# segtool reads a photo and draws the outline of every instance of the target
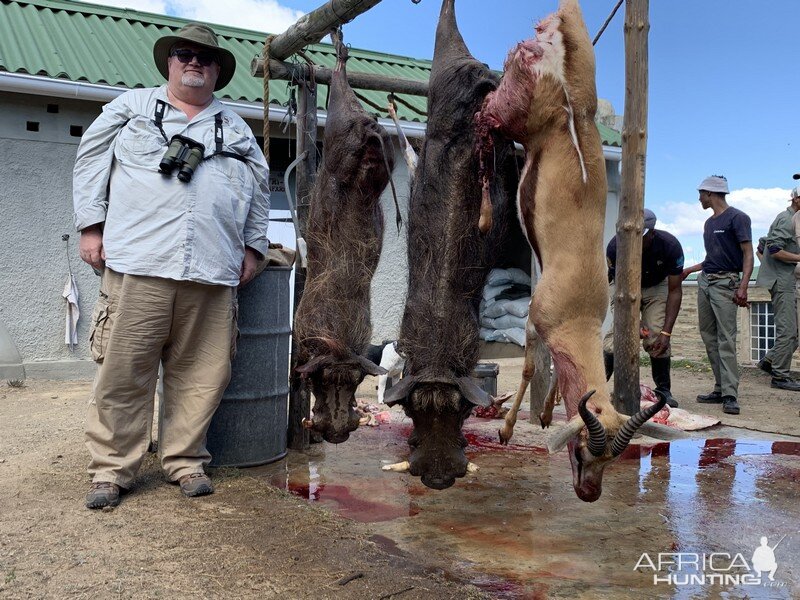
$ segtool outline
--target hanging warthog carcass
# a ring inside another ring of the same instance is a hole
[[[601,349],[601,327],[607,311],[608,290],[603,241],[607,186],[601,141],[594,120],[597,102],[593,51],[577,0],[562,0],[557,12],[537,24],[536,38],[519,43],[507,57],[502,84],[488,96],[476,121],[486,136],[483,147],[486,152],[492,148],[491,133],[497,131],[525,146],[526,158],[518,192],[519,219],[543,270],[533,295],[529,316],[525,365],[521,384],[500,436],[505,443],[511,436],[517,411],[533,373],[532,334],[539,333],[551,352],[558,384],[570,421],[553,445],[553,450],[568,445],[575,491],[583,501],[594,501],[601,495],[603,468],[624,450],[636,429],[663,407],[663,401],[629,419],[615,411],[607,388]],[[541,421],[548,426],[553,411],[550,397]]]
[[[308,248],[308,267],[306,285],[294,320],[294,337],[299,349],[297,371],[310,382],[314,397],[313,418],[304,425],[322,434],[325,441],[343,443],[358,426],[359,416],[355,410],[355,390],[367,374],[378,375],[386,372],[363,356],[371,337],[370,284],[380,256],[384,225],[380,196],[390,179],[394,163],[393,148],[389,134],[361,106],[347,80],[345,64],[349,54],[337,36],[336,44],[338,59],[331,82],[328,115],[324,138],[324,155],[313,191],[305,240]]]
[[[386,404],[400,403],[415,425],[408,442],[412,450],[406,468],[430,487],[443,490],[467,473],[466,440],[461,431],[464,420],[476,405],[489,406],[489,396],[469,377],[478,360],[479,342],[478,304],[488,270],[493,266],[496,242],[502,230],[507,201],[503,186],[508,185],[498,177],[491,190],[486,189],[482,224],[486,230],[493,219],[495,223],[487,235],[480,232],[478,224],[482,195],[474,117],[487,93],[497,87],[497,77],[471,56],[457,28],[453,0],[444,0],[440,13],[429,89],[427,129],[411,194],[408,230],[409,287],[398,348],[407,360],[403,379],[386,394]],[[511,160],[510,144],[498,137],[494,161],[499,170],[508,168]]]

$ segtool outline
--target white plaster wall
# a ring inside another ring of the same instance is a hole
[[[393,340],[398,338],[406,298],[408,281],[407,254],[407,231],[409,198],[410,194],[408,169],[398,144],[395,144],[395,165],[393,177],[403,222],[399,235],[395,221],[396,211],[391,191],[388,186],[381,197],[385,223],[383,245],[380,261],[372,281],[371,296],[371,308],[373,327],[372,343],[377,343],[386,340]]]
[[[88,324],[94,300],[97,296],[99,279],[79,258],[77,250],[78,239],[72,223],[71,176],[77,145],[72,143],[44,142],[0,138],[0,197],[0,240],[0,318],[7,326],[25,362],[75,360],[89,360],[87,348]],[[68,275],[68,257],[77,279],[80,296],[79,344],[75,352],[70,352],[64,342],[65,330],[65,301],[62,294]],[[65,233],[70,235],[69,246],[61,238]]]

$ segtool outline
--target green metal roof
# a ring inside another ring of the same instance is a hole
[[[68,0],[0,0],[0,71],[37,75],[60,79],[132,88],[157,86],[164,82],[153,63],[152,48],[157,38],[174,33],[189,20]],[[213,24],[222,45],[235,55],[238,67],[232,81],[218,93],[218,97],[256,103],[263,102],[263,83],[249,73],[251,60],[261,54],[266,33]],[[431,61],[352,48],[347,68],[352,71],[423,81],[429,80]],[[399,118],[409,121],[425,121],[426,98],[401,94],[400,99],[409,105],[397,104]],[[336,59],[333,47],[327,43],[308,46],[306,54],[316,64],[333,68]],[[387,93],[356,89],[370,111],[385,117],[389,115],[377,108],[387,105]],[[270,104],[286,106],[290,98],[289,87],[285,81],[270,81]],[[621,134],[598,123],[604,145],[621,146]],[[324,110],[327,97],[327,86],[319,85],[318,108]]]

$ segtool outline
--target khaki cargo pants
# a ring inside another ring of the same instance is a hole
[[[672,356],[669,349],[657,356],[653,356],[652,347],[664,326],[665,322],[668,291],[668,281],[666,279],[659,284],[641,289],[641,299],[640,303],[641,319],[640,326],[648,331],[647,335],[642,341],[643,348],[652,358],[666,358]],[[613,325],[603,339],[603,351],[608,354],[613,354]],[[612,316],[614,308],[615,284],[610,284],[610,307]]]
[[[117,273],[106,268],[101,281],[100,297],[95,307],[90,342],[93,357],[98,365],[87,421],[86,443],[91,455],[88,471],[95,482],[108,481],[129,489],[148,449],[159,363],[163,363],[164,404],[159,451],[163,471],[169,481],[176,481],[184,475],[202,471],[211,459],[205,445],[207,429],[230,378],[230,363],[236,327],[236,288]]]

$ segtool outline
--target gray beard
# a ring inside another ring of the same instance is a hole
[[[205,86],[205,80],[203,76],[187,73],[183,73],[181,80],[182,85],[188,87],[199,88]]]

